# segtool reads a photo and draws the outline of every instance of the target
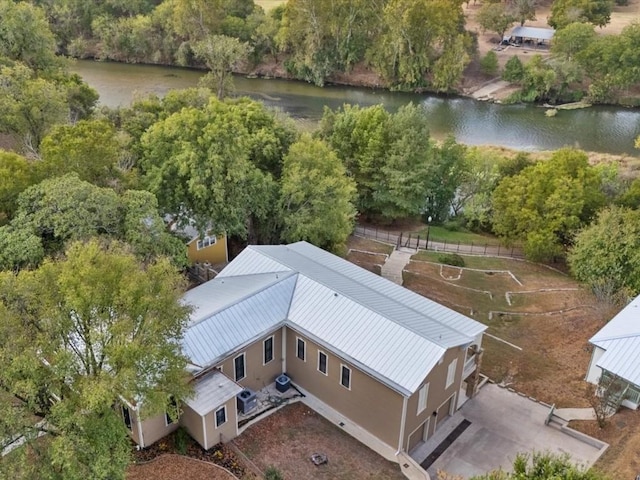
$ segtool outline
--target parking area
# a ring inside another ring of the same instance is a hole
[[[549,408],[528,398],[493,384],[486,384],[474,399],[465,403],[463,407],[422,447],[411,455],[420,463],[446,438],[447,434],[465,419],[472,423],[427,469],[432,478],[437,478],[437,471],[441,470],[467,478],[500,468],[510,470],[516,455],[521,452],[546,451],[569,454],[574,462],[589,467],[605,452],[607,445],[590,438],[577,438],[556,427],[545,425],[545,420],[549,412]]]

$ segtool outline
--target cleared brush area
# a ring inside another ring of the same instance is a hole
[[[347,245],[348,251],[346,259],[355,264],[380,276],[382,266],[393,250],[392,246],[379,242],[359,237],[351,236]]]

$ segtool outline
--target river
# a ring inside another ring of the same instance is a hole
[[[477,101],[461,97],[447,97],[428,94],[412,94],[352,87],[332,86],[321,88],[302,82],[272,79],[253,79],[235,76],[236,93],[249,96],[281,109],[303,124],[312,125],[320,119],[325,106],[334,109],[346,103],[368,106],[382,103],[387,108],[392,111],[410,102],[421,104],[429,114],[431,135],[440,139],[452,134],[459,142],[471,145],[490,144],[527,151],[550,150],[570,146],[596,152],[640,156],[640,151],[634,148],[634,140],[640,133],[640,110],[617,107],[599,106],[584,109],[561,111],[554,117],[546,117],[544,108],[528,105],[501,105]],[[204,72],[194,70],[168,67],[85,61],[77,61],[71,68],[100,94],[100,104],[112,107],[129,105],[136,95],[155,93],[161,96],[171,89],[194,87]]]

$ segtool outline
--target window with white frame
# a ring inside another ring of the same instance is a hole
[[[265,365],[273,360],[274,357],[273,352],[273,343],[274,337],[272,336],[264,340],[263,345],[263,364]]]
[[[246,377],[245,358],[245,354],[243,353],[234,359],[234,378],[236,382]]]
[[[217,237],[215,235],[211,236],[206,236],[202,238],[197,241],[197,250],[202,250],[200,249],[206,248],[212,245],[215,245],[217,241]]]
[[[299,338],[297,338],[297,345],[296,354],[297,358],[302,359],[300,360],[306,361],[306,343],[303,339]]]
[[[420,388],[419,393],[418,401],[417,414],[419,414],[426,409],[428,396],[429,386],[428,382]]]
[[[215,427],[218,428],[224,424],[226,423],[227,419],[226,410],[226,406],[222,406],[222,407],[215,411]]]
[[[445,388],[448,388],[454,383],[456,370],[457,366],[457,358],[450,363],[448,367],[446,383]]]
[[[341,376],[340,381],[341,385],[348,389],[350,389],[351,385],[351,369],[345,365],[341,365]]]
[[[327,375],[328,369],[328,359],[327,355],[323,352],[322,351],[318,351],[318,371],[319,371],[325,375]]]

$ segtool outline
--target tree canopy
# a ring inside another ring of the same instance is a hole
[[[24,437],[25,444],[0,461],[0,474],[3,478],[102,479],[124,479],[126,467],[130,460],[130,440],[119,412],[114,407],[125,401],[144,404],[144,414],[156,414],[168,408],[170,397],[183,400],[189,393],[185,372],[186,360],[181,351],[180,342],[188,316],[188,308],[179,302],[185,282],[167,259],[142,265],[122,244],[72,243],[63,259],[56,261],[47,260],[38,270],[0,274],[0,357],[3,367],[0,372],[0,390],[14,400],[0,402],[0,438]],[[46,432],[45,438],[36,439],[40,432]]]
[[[589,166],[586,155],[582,152],[570,149],[562,149],[555,152],[550,159],[526,168],[517,175],[504,178],[496,188],[493,194],[493,231],[508,242],[522,241],[527,257],[534,260],[545,260],[562,256],[566,247],[571,244],[573,234],[590,220],[598,208],[604,204],[604,196],[600,188],[600,173],[594,168]]]

